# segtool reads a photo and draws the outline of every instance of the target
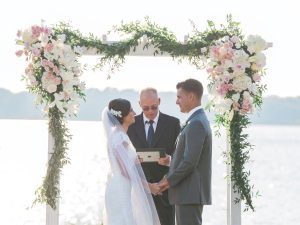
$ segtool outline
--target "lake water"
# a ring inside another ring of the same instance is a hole
[[[251,154],[253,161],[248,166],[251,171],[251,181],[262,196],[253,200],[257,211],[242,213],[242,225],[300,225],[300,162],[300,126],[280,126],[252,125],[247,131],[250,136],[250,141],[255,147]],[[0,176],[1,180],[0,191],[0,224],[7,225],[44,225],[46,212],[44,205],[38,205],[30,208],[33,199],[35,190],[41,182],[46,170],[45,166],[47,161],[47,121],[9,120],[0,120]],[[73,137],[70,146],[69,155],[72,164],[65,166],[61,180],[60,225],[96,225],[100,224],[102,216],[104,185],[107,171],[105,150],[102,146],[101,122],[71,122],[67,123]],[[222,153],[225,149],[226,143],[224,137],[214,138],[213,149],[213,205],[204,207],[203,215],[204,225],[226,225],[226,182],[224,178],[226,174],[226,167],[223,162]]]

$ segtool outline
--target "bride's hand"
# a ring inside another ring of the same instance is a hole
[[[159,191],[161,190],[158,184],[159,183],[148,183],[150,190],[153,195],[156,195],[161,192]]]

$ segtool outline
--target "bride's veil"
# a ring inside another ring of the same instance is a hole
[[[157,213],[150,190],[143,171],[138,159],[136,152],[125,131],[117,119],[106,106],[102,113],[102,119],[106,142],[108,158],[109,158],[110,166],[109,176],[113,176],[116,174],[121,174],[130,182],[131,188],[131,204],[134,218],[137,225],[160,225],[159,219]],[[121,186],[119,190],[121,194],[124,190]],[[114,200],[118,202],[118,199]]]

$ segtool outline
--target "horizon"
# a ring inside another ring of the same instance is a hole
[[[91,88],[86,88],[86,91],[92,90],[96,90],[100,92],[108,90],[115,90],[116,92],[129,91],[133,91],[138,93],[140,91],[133,88],[128,88],[120,89],[116,87],[106,87],[101,89],[96,87],[89,87]],[[285,99],[296,98],[300,98],[300,94],[297,96],[280,96],[275,94],[273,95],[267,95],[262,97],[265,98],[276,98]],[[34,97],[35,95],[25,90],[22,90],[15,92],[4,87],[0,87],[0,91],[3,90],[8,91],[13,94],[17,94],[26,93],[30,94]],[[161,90],[163,91],[158,91],[158,94],[163,93],[172,93],[176,94],[176,90],[173,91],[169,90]],[[209,95],[208,93],[204,93],[203,96],[207,96]]]
[[[273,3],[271,11],[269,3],[256,0],[252,0],[245,11],[245,4],[237,0],[230,0],[226,1],[216,0],[201,3],[195,0],[188,0],[184,2],[162,1],[154,0],[146,6],[140,1],[131,0],[125,1],[120,0],[100,2],[93,0],[87,0],[84,5],[78,5],[56,0],[47,5],[47,10],[38,10],[37,5],[41,5],[40,1],[30,0],[23,2],[11,0],[3,7],[0,22],[6,35],[1,35],[2,51],[2,61],[3,65],[0,87],[5,88],[14,93],[26,91],[25,83],[20,79],[25,67],[25,59],[16,57],[14,52],[18,49],[15,43],[17,29],[25,29],[34,24],[39,24],[42,18],[47,25],[56,24],[62,21],[70,23],[74,29],[78,29],[85,35],[92,33],[96,36],[100,37],[121,21],[129,22],[138,20],[142,21],[147,16],[154,22],[161,26],[165,26],[176,35],[178,40],[182,41],[184,36],[192,31],[190,20],[194,22],[197,28],[202,31],[207,28],[207,20],[212,20],[218,27],[226,22],[226,15],[232,14],[233,20],[241,23],[241,28],[245,36],[258,34],[268,42],[273,42],[273,47],[265,51],[267,59],[267,75],[261,80],[268,86],[264,96],[295,97],[300,96],[300,90],[298,86],[300,76],[295,75],[295,67],[298,63],[298,53],[300,49],[298,44],[288,48],[287,42],[291,39],[286,37],[286,33],[291,37],[300,37],[300,30],[296,28],[300,19],[295,1],[278,1]],[[147,86],[152,86],[161,91],[176,91],[175,87],[177,82],[190,78],[199,79],[206,88],[208,82],[206,72],[195,68],[187,63],[179,65],[169,57],[140,57],[128,56],[120,71],[112,75],[111,79],[107,80],[106,72],[94,71],[86,71],[81,78],[86,82],[88,88],[96,88],[102,90],[107,87],[116,88],[120,90],[131,89],[138,90]],[[95,64],[97,57],[85,57],[80,60],[88,61],[90,66]],[[108,35],[108,41],[115,38]]]

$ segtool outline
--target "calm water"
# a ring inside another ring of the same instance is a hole
[[[251,170],[251,181],[260,192],[262,196],[253,200],[256,207],[256,212],[247,212],[242,214],[242,225],[300,225],[300,197],[299,193],[300,187],[300,126],[270,126],[254,125],[248,129],[251,143],[255,145],[255,150],[250,154],[253,161],[249,166]],[[0,120],[0,176],[1,180],[0,191],[1,208],[0,213],[0,224],[7,225],[45,225],[45,208],[41,205],[30,208],[34,195],[34,191],[41,182],[42,177],[45,173],[45,168],[47,156],[47,121]],[[69,122],[69,127],[73,136],[69,153],[72,163],[64,168],[61,182],[62,196],[60,203],[60,225],[95,225],[100,223],[102,216],[104,183],[106,171],[105,152],[102,146],[101,122]],[[226,225],[226,184],[224,177],[226,169],[221,155],[226,145],[224,138],[215,138],[213,152],[213,205],[205,207],[203,212],[204,224],[209,225]]]

